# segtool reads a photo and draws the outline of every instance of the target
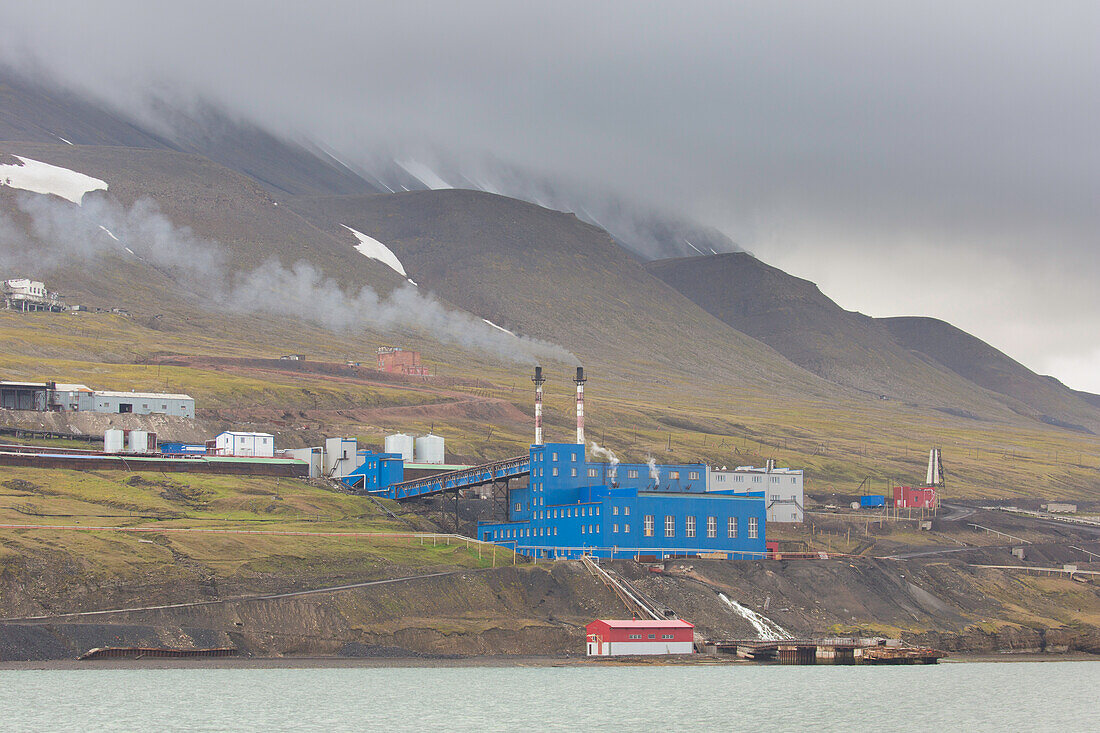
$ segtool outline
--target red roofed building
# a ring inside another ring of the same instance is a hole
[[[937,504],[936,488],[931,486],[919,487],[900,486],[894,488],[894,502],[896,508],[936,509]]]
[[[693,654],[694,625],[682,620],[596,620],[586,626],[587,655],[594,656],[657,654]]]

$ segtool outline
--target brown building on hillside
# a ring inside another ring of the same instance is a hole
[[[377,350],[378,369],[385,372],[425,376],[429,375],[427,367],[421,364],[420,353],[416,351],[407,350],[397,347],[383,346]]]

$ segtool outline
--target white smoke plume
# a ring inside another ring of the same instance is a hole
[[[651,455],[647,455],[646,461],[649,471],[649,477],[654,480],[658,486],[660,482],[660,473],[655,460]]]
[[[384,298],[368,286],[349,292],[302,260],[288,268],[273,258],[246,272],[233,275],[224,249],[216,242],[199,237],[188,228],[175,226],[150,200],[141,199],[128,209],[105,196],[86,196],[80,207],[47,196],[27,193],[16,197],[18,209],[27,217],[35,241],[24,235],[20,224],[0,211],[0,268],[8,272],[16,268],[33,268],[36,273],[67,263],[87,262],[109,254],[138,259],[173,280],[181,290],[194,294],[199,303],[222,312],[261,313],[299,317],[333,331],[346,331],[367,326],[381,330],[404,328],[418,329],[440,341],[492,353],[511,361],[534,363],[542,359],[576,363],[576,357],[558,345],[494,329],[469,313],[450,309],[410,284],[402,286]]]
[[[613,482],[617,475],[617,469],[620,461],[614,453],[609,449],[599,446],[594,440],[590,444],[590,449],[594,456],[601,456],[607,458],[609,463],[609,477]]]

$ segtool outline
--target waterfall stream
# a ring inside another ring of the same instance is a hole
[[[719,598],[725,603],[736,613],[752,625],[760,640],[773,641],[794,638],[791,634],[778,624],[770,619],[765,617],[729,598],[724,593],[718,593]]]

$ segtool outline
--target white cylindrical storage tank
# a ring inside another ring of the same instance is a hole
[[[135,453],[146,453],[148,449],[148,435],[147,431],[141,430],[131,430],[128,437],[129,439],[128,452]]]
[[[121,453],[125,447],[124,442],[125,438],[124,431],[120,429],[111,428],[104,431],[104,452],[114,454]]]
[[[402,433],[387,435],[384,442],[386,453],[400,454],[403,459],[406,463],[410,463],[414,462],[414,436]]]
[[[426,464],[441,464],[445,463],[444,457],[445,455],[444,438],[433,434],[419,437],[415,439],[415,457],[417,463]]]

